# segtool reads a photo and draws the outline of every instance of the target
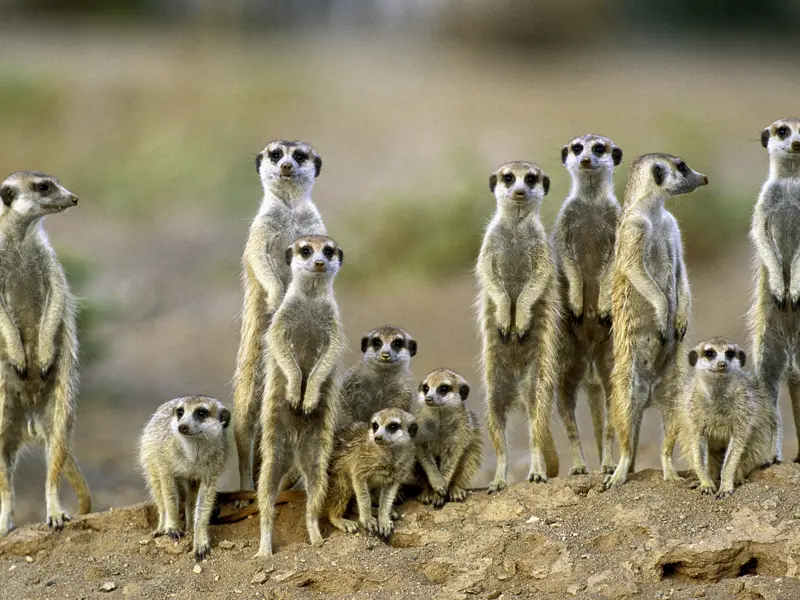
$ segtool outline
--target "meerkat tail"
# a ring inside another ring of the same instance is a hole
[[[69,452],[64,466],[63,474],[76,494],[78,501],[78,514],[87,514],[91,512],[92,506],[92,501],[91,494],[86,481],[72,452]]]

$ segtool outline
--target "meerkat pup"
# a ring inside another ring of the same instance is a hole
[[[411,359],[417,353],[417,343],[410,334],[401,328],[390,325],[384,325],[369,332],[361,339],[362,362],[348,371],[345,375],[342,386],[341,398],[340,427],[355,422],[369,422],[374,414],[384,408],[396,407],[409,412],[413,404],[414,394],[414,385],[410,368]]]
[[[605,488],[625,484],[629,470],[633,471],[643,411],[654,400],[660,410],[665,434],[661,455],[664,480],[678,480],[671,458],[680,424],[674,413],[684,388],[683,340],[689,323],[691,297],[688,278],[684,262],[681,235],[676,220],[663,206],[669,197],[688,193],[709,182],[706,176],[691,169],[682,158],[666,154],[648,154],[638,157],[631,165],[625,193],[625,207],[618,226],[612,275],[613,356],[611,410],[611,420],[620,445],[620,458],[614,474],[605,476]]]
[[[742,482],[751,472],[765,463],[770,457],[774,416],[767,400],[761,393],[754,378],[743,370],[747,355],[738,345],[724,338],[714,338],[699,344],[688,353],[688,364],[696,370],[684,394],[682,409],[681,446],[685,456],[696,472],[701,493],[710,494],[717,492],[717,499],[734,494],[734,485]],[[714,482],[720,478],[719,492]]]
[[[461,375],[449,369],[436,369],[427,375],[420,384],[415,416],[419,427],[419,435],[417,439],[417,460],[424,473],[423,491],[420,497],[421,502],[439,507],[448,500],[461,502],[467,498],[467,488],[482,462],[482,439],[480,427],[475,413],[465,405],[471,388]]]
[[[768,177],[762,188],[754,210],[750,235],[754,243],[758,268],[758,280],[750,311],[749,319],[756,374],[773,407],[775,426],[773,434],[773,451],[768,462],[780,462],[782,458],[782,424],[778,406],[780,378],[785,374],[792,403],[797,439],[800,445],[800,340],[796,333],[800,327],[800,118],[784,118],[775,121],[761,133],[761,143],[768,151],[770,164]],[[800,462],[800,446],[795,461]]]
[[[258,486],[258,499],[261,522],[260,546],[256,558],[272,555],[272,533],[275,501],[282,477],[292,468],[296,468],[304,479],[307,494],[306,523],[311,543],[317,546],[323,543],[318,521],[324,508],[328,479],[328,471],[339,407],[340,377],[337,366],[344,345],[341,321],[333,289],[333,281],[343,261],[343,252],[332,239],[322,236],[307,236],[296,240],[285,252],[285,261],[292,266],[292,278],[284,300],[275,314],[267,335],[267,381],[261,421],[262,436],[261,441],[262,463]]]
[[[359,525],[367,531],[385,538],[390,536],[394,527],[391,517],[392,507],[401,484],[409,480],[413,472],[416,448],[414,442],[418,427],[413,416],[404,410],[392,407],[380,410],[373,415],[370,423],[359,422],[353,423],[339,431],[331,460],[330,481],[327,497],[326,508],[329,520],[338,529],[347,533],[356,533]],[[359,514],[359,522],[342,518],[353,495],[355,496]],[[372,516],[370,491],[379,491],[378,519]]]
[[[497,211],[487,228],[477,262],[476,273],[479,291],[478,317],[482,343],[482,367],[487,406],[487,427],[498,459],[495,477],[489,488],[490,494],[506,487],[508,463],[506,427],[509,412],[516,403],[527,408],[530,428],[531,465],[528,480],[542,482],[558,473],[558,460],[550,428],[553,395],[558,371],[560,315],[558,282],[552,249],[540,218],[540,205],[550,186],[550,180],[537,165],[526,162],[509,162],[490,175],[489,186],[497,201]]]
[[[174,539],[181,538],[184,532],[179,523],[179,498],[185,497],[186,531],[194,529],[193,548],[195,559],[201,561],[209,557],[211,552],[209,540],[208,527],[217,492],[218,480],[224,469],[228,451],[227,429],[232,415],[219,400],[205,396],[187,396],[169,401],[160,406],[144,428],[140,441],[139,462],[159,516],[158,525],[152,536],[168,535]]]
[[[242,279],[244,298],[240,341],[234,378],[234,428],[239,464],[241,490],[253,490],[253,445],[265,380],[265,335],[273,315],[282,301],[291,276],[291,271],[284,259],[285,250],[295,239],[308,235],[326,235],[326,230],[319,213],[311,198],[313,185],[321,170],[322,161],[315,149],[305,142],[276,140],[269,143],[256,157],[255,164],[263,186],[264,193],[260,209],[250,228],[244,252]]]
[[[613,473],[613,431],[605,420],[611,393],[612,348],[610,331],[611,317],[611,273],[616,228],[621,210],[614,191],[613,172],[622,160],[622,150],[606,137],[589,134],[574,139],[562,148],[562,162],[572,177],[572,188],[556,219],[552,236],[559,277],[564,317],[557,406],[571,445],[573,463],[569,474],[585,474],[587,470],[575,415],[578,389],[581,383],[585,383],[602,472]]]
[[[46,485],[47,525],[59,531],[70,518],[59,500],[59,477],[63,473],[77,494],[80,515],[91,511],[91,495],[70,448],[76,415],[76,400],[78,385],[78,344],[75,325],[76,306],[63,269],[43,227],[44,216],[62,212],[78,203],[78,198],[59,183],[55,177],[38,172],[23,171],[12,174],[0,184],[0,353],[2,363],[0,370],[0,536],[7,534],[13,527],[14,497],[12,479],[18,451],[27,442],[39,442],[45,445],[47,466]]]

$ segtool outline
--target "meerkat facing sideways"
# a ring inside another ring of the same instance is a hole
[[[552,238],[559,276],[564,319],[557,406],[571,445],[573,463],[569,474],[585,474],[587,470],[575,415],[578,387],[585,383],[602,472],[608,474],[614,471],[612,452],[614,435],[607,418],[611,392],[612,343],[609,327],[611,318],[610,274],[613,257],[616,227],[621,210],[614,191],[613,172],[622,160],[622,150],[609,139],[598,135],[588,134],[574,139],[562,148],[562,162],[572,177],[572,187],[556,218]]]
[[[255,165],[263,186],[264,193],[260,208],[250,228],[243,256],[242,280],[244,295],[240,341],[234,378],[234,428],[239,464],[240,490],[253,490],[253,446],[264,387],[265,375],[265,335],[273,315],[280,305],[292,274],[284,259],[285,250],[297,238],[308,235],[326,235],[326,230],[319,213],[311,198],[311,194],[315,178],[319,176],[322,163],[320,156],[308,143],[297,141],[274,140],[270,142],[256,158]],[[260,457],[256,456],[256,471]]]
[[[612,283],[613,349],[611,420],[620,445],[620,456],[616,470],[604,480],[605,488],[625,484],[629,470],[633,471],[643,411],[653,400],[660,409],[665,434],[661,455],[664,480],[678,480],[672,459],[679,423],[675,413],[684,385],[683,341],[689,321],[691,299],[688,278],[684,262],[681,235],[676,220],[663,206],[669,197],[688,193],[709,182],[706,176],[691,169],[682,158],[666,154],[647,154],[637,158],[631,165],[625,192],[625,206],[617,231]]]
[[[761,144],[768,150],[770,165],[768,178],[762,188],[754,210],[750,235],[755,245],[758,268],[758,281],[749,313],[749,319],[756,374],[773,406],[775,425],[773,436],[773,451],[769,462],[780,462],[782,458],[782,424],[778,406],[780,379],[785,373],[792,404],[797,438],[799,446],[795,461],[800,463],[800,339],[796,333],[800,327],[800,118],[783,118],[775,121],[761,133]]]
[[[369,332],[361,339],[361,350],[363,354],[363,361],[346,373],[342,385],[341,398],[340,427],[353,422],[370,422],[372,415],[384,408],[395,407],[410,412],[414,396],[414,385],[410,368],[411,358],[415,356],[417,351],[417,343],[410,334],[401,328],[390,325],[384,325]]]
[[[540,482],[558,474],[558,460],[550,428],[552,401],[558,370],[560,315],[559,292],[553,253],[539,215],[542,198],[549,192],[550,180],[537,165],[526,162],[509,162],[490,176],[489,187],[497,199],[497,210],[486,231],[476,266],[476,273],[479,290],[478,317],[482,341],[482,367],[487,406],[487,427],[498,459],[496,473],[488,492],[496,492],[506,487],[508,464],[506,426],[509,412],[516,403],[527,408],[530,428],[531,465],[528,480]]]
[[[448,500],[461,502],[465,500],[470,482],[481,465],[483,444],[480,427],[475,413],[465,405],[471,388],[461,375],[449,369],[436,369],[427,375],[420,384],[415,416],[419,429],[417,441],[417,460],[424,474],[416,479],[423,482],[423,491],[420,497],[421,502],[439,507]]]
[[[311,545],[320,546],[323,542],[318,521],[323,512],[328,482],[328,469],[338,415],[340,386],[340,377],[337,365],[342,353],[344,344],[340,316],[333,289],[333,281],[343,261],[343,252],[332,239],[322,236],[305,236],[295,241],[285,252],[285,260],[292,266],[292,279],[283,302],[275,314],[267,335],[267,384],[262,408],[261,437],[262,464],[258,486],[258,500],[261,523],[260,545],[256,557],[266,557],[272,555],[272,535],[275,502],[282,478],[293,467],[299,470],[306,483],[306,523]]]
[[[76,416],[76,399],[79,379],[77,362],[78,350],[75,321],[76,306],[62,267],[41,223],[45,216],[62,212],[78,203],[78,199],[54,177],[38,172],[22,171],[10,175],[0,186],[0,342],[0,491],[0,536],[7,534],[13,527],[14,496],[12,478],[17,455],[23,444],[36,441],[45,444],[47,465],[46,486],[47,525],[59,531],[70,518],[62,507],[59,496],[59,477],[63,473],[77,494],[80,515],[91,511],[91,496],[70,447]]]
[[[684,396],[682,407],[681,446],[686,459],[692,464],[698,478],[701,494],[717,494],[718,499],[734,494],[734,485],[739,483],[754,470],[764,464],[770,457],[774,416],[768,401],[761,393],[755,379],[743,370],[747,355],[738,345],[724,338],[714,338],[697,345],[688,355],[688,364],[696,369]],[[720,485],[718,493],[714,481],[720,477]]]
[[[413,416],[400,408],[386,408],[375,413],[371,419],[371,423],[357,422],[339,430],[331,460],[330,479],[326,503],[326,508],[329,520],[337,529],[349,533],[356,533],[359,525],[367,531],[386,538],[392,533],[394,526],[391,519],[392,507],[401,484],[410,479],[415,463],[415,439],[418,427]],[[355,494],[360,518],[358,522],[347,520],[343,516],[349,502]],[[370,490],[379,490],[379,504],[377,521],[372,515]]]
[[[195,559],[200,562],[211,555],[208,527],[216,496],[218,481],[226,463],[228,448],[226,430],[230,422],[231,412],[217,399],[199,395],[173,399],[161,405],[152,416],[144,429],[140,440],[139,461],[152,498],[158,509],[159,521],[153,536],[168,535],[174,539],[182,538],[183,532],[179,522],[179,498],[185,497],[185,511],[186,531],[194,529],[193,550]]]

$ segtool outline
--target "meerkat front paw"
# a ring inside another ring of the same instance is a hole
[[[371,534],[376,534],[378,531],[378,520],[370,515],[364,517],[360,517],[359,520],[361,527],[366,531]]]
[[[498,333],[499,337],[502,344],[507,344],[510,340],[511,335],[510,332],[510,326],[508,327],[498,327]]]
[[[584,318],[583,309],[577,305],[571,304],[568,308],[568,313],[571,321],[579,325],[583,323]]]
[[[698,487],[701,494],[706,495],[711,495],[715,494],[717,490],[716,485],[712,482],[705,483],[700,483]]]
[[[458,502],[462,502],[466,500],[467,496],[467,491],[460,487],[455,485],[450,487],[447,494],[447,499],[451,501]]]
[[[599,324],[605,327],[611,327],[612,323],[612,316],[610,311],[605,312],[600,312],[598,316],[598,320]]]
[[[610,464],[604,464],[601,468],[601,473],[605,475],[610,475],[614,473],[616,469],[616,465]]]
[[[506,481],[502,479],[496,479],[487,487],[487,493],[490,494],[496,493],[506,489],[507,485]]]
[[[588,473],[586,465],[575,465],[570,469],[569,474],[570,476],[579,475],[584,475]]]
[[[22,379],[26,379],[28,374],[28,370],[26,358],[24,351],[21,347],[17,350],[13,350],[9,349],[8,356],[9,361],[17,374]]]
[[[357,522],[349,519],[342,518],[335,524],[337,528],[346,533],[351,534],[355,534],[359,531],[359,526]]]
[[[718,500],[721,500],[731,496],[734,494],[734,488],[731,486],[725,486],[720,488],[719,492],[715,495]]]
[[[47,522],[48,527],[57,531],[61,531],[66,523],[71,521],[71,517],[66,513],[60,510],[55,513],[50,515],[49,515],[46,522]]]
[[[209,558],[211,554],[211,545],[207,542],[203,542],[199,543],[195,541],[193,549],[194,556],[196,562],[200,562]]]
[[[37,361],[41,379],[44,380],[49,376],[53,366],[55,358],[55,350],[52,346],[52,344],[40,344],[39,354]]]
[[[531,471],[528,476],[528,481],[534,483],[547,483],[548,479],[545,473],[535,472]]]
[[[782,311],[787,311],[787,293],[782,281],[775,281],[770,283],[770,294],[773,301],[777,308]]]
[[[292,410],[299,410],[302,402],[302,395],[300,382],[287,382],[285,389],[286,399]]]
[[[384,539],[388,539],[394,531],[394,523],[389,519],[384,519],[386,520],[379,519],[377,523],[377,535]]]
[[[684,338],[687,331],[688,325],[688,316],[682,313],[676,314],[675,323],[675,337],[676,341],[681,342]]]
[[[315,389],[307,389],[304,397],[302,403],[302,410],[305,415],[308,415],[314,411],[317,407],[319,403],[319,392]]]

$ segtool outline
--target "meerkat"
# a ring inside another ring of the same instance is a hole
[[[779,388],[781,377],[786,375],[794,415],[795,427],[799,446],[795,461],[800,463],[800,334],[800,229],[800,122],[799,118],[784,118],[775,121],[761,133],[761,143],[768,150],[770,164],[768,177],[762,188],[754,209],[750,235],[755,247],[758,270],[758,279],[750,310],[749,319],[756,374],[773,406],[775,425],[773,436],[773,452],[768,462],[776,463],[782,460],[782,422],[778,407]]]
[[[561,158],[572,179],[572,187],[556,218],[552,236],[562,296],[563,331],[557,405],[570,442],[573,464],[569,474],[585,474],[587,470],[575,415],[578,387],[585,383],[602,472],[609,475],[614,469],[612,456],[613,431],[606,421],[611,392],[610,381],[612,358],[610,273],[613,256],[616,228],[621,210],[614,191],[613,174],[622,159],[622,150],[609,139],[598,135],[587,134],[574,139],[562,148]]]
[[[62,212],[78,203],[78,197],[62,186],[56,178],[39,172],[22,171],[12,174],[0,184],[0,344],[0,522],[0,536],[7,534],[13,527],[14,496],[12,478],[18,452],[25,443],[38,442],[45,445],[47,466],[46,485],[46,509],[48,526],[59,531],[70,518],[61,505],[59,494],[59,477],[63,473],[77,494],[80,515],[91,511],[91,494],[70,448],[76,415],[76,399],[79,380],[78,367],[78,344],[75,325],[76,305],[63,269],[43,227],[44,216]]]
[[[611,421],[620,444],[620,455],[616,470],[605,478],[604,488],[626,483],[628,471],[633,471],[643,411],[653,400],[660,409],[664,431],[661,458],[664,480],[678,480],[671,458],[680,422],[675,415],[684,384],[683,340],[688,326],[691,307],[689,281],[684,262],[681,235],[676,220],[663,206],[669,197],[688,193],[709,182],[706,176],[691,169],[682,158],[666,154],[647,154],[637,158],[631,165],[625,192],[625,207],[618,226],[612,274],[613,355],[611,408]]]
[[[342,385],[341,397],[340,426],[344,426],[354,422],[370,422],[372,415],[384,408],[396,407],[409,412],[413,404],[414,394],[414,384],[409,364],[417,351],[417,343],[409,333],[397,326],[385,325],[368,332],[361,340],[361,350],[363,354],[363,361],[345,374]]]
[[[385,538],[390,536],[394,527],[391,517],[392,507],[401,484],[409,480],[414,468],[416,447],[414,443],[418,428],[413,416],[402,409],[394,407],[382,409],[371,416],[370,423],[354,422],[339,431],[331,460],[329,483],[326,505],[328,519],[338,529],[347,533],[356,533],[360,524],[364,530]],[[359,522],[343,518],[347,505],[355,495],[359,514]],[[373,489],[379,491],[379,505],[377,520],[372,514],[370,493]]]
[[[179,521],[179,499],[185,496],[185,511],[186,531],[194,529],[193,550],[196,561],[202,561],[211,555],[208,527],[216,496],[218,481],[224,469],[228,452],[227,428],[231,417],[230,411],[217,399],[200,395],[174,399],[162,404],[152,416],[142,432],[139,449],[139,462],[158,513],[158,525],[152,536],[168,535],[174,539],[182,537],[184,532]]]
[[[340,384],[338,365],[344,345],[341,321],[333,289],[333,281],[343,261],[343,252],[334,240],[323,236],[306,236],[295,241],[285,252],[285,261],[292,266],[292,277],[284,300],[275,314],[267,334],[267,380],[264,400],[262,404],[261,437],[262,468],[259,475],[258,492],[261,533],[259,550],[255,557],[266,557],[272,555],[272,533],[275,500],[283,477],[292,468],[296,468],[304,479],[307,493],[306,524],[311,544],[317,546],[323,543],[319,523],[324,507],[328,478],[328,469],[338,415]]]
[[[755,379],[743,370],[746,362],[746,353],[735,343],[724,338],[714,338],[699,344],[688,353],[688,364],[696,369],[683,397],[682,410],[683,423],[680,432],[681,446],[686,459],[693,467],[698,478],[700,491],[704,494],[716,494],[719,499],[734,494],[734,487],[771,456],[774,415],[766,398],[761,392]],[[718,492],[714,479],[721,479]]]
[[[285,249],[297,238],[308,235],[327,235],[321,216],[311,198],[313,185],[321,170],[322,160],[314,148],[305,142],[277,140],[271,142],[256,156],[255,165],[263,186],[264,193],[260,208],[250,228],[243,256],[242,282],[244,295],[240,340],[234,378],[234,430],[239,464],[240,490],[252,490],[254,481],[253,449],[265,379],[265,335],[273,315],[282,301],[291,276],[291,271],[284,259]],[[260,456],[257,451],[255,459],[257,469]]]
[[[417,460],[424,476],[416,478],[422,483],[423,491],[419,498],[421,502],[439,507],[449,500],[460,502],[465,500],[470,482],[481,465],[483,445],[480,427],[476,415],[466,404],[471,387],[460,374],[449,369],[436,369],[428,374],[419,385],[418,398],[414,413],[419,429],[417,440]]]
[[[560,311],[558,282],[552,248],[540,218],[540,205],[550,186],[550,179],[537,165],[526,162],[509,162],[490,175],[489,186],[497,201],[497,210],[486,231],[476,266],[476,275],[479,289],[478,318],[482,341],[481,359],[487,406],[487,427],[498,459],[495,477],[489,488],[490,493],[506,488],[508,463],[506,427],[509,410],[517,403],[527,408],[530,428],[531,463],[528,481],[543,482],[558,473],[558,460],[550,428],[553,395],[557,379],[559,350]]]

